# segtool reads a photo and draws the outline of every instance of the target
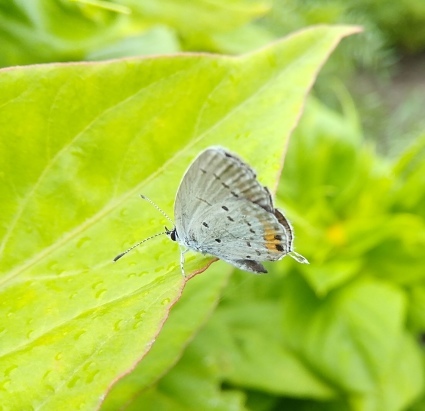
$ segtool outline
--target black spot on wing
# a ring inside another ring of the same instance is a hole
[[[209,228],[208,224],[205,222],[202,223],[203,225],[204,226],[207,228]]]
[[[263,265],[258,262],[251,260],[248,259],[244,260],[237,260],[236,262],[238,266],[242,266],[244,269],[257,273],[267,273],[267,271]]]
[[[284,252],[284,247],[280,244],[276,244],[275,247],[277,250],[282,252],[283,250]]]

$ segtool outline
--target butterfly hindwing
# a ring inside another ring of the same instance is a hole
[[[194,219],[188,234],[188,238],[194,241],[202,251],[214,255],[225,260],[235,260],[246,259],[260,261],[274,261],[279,259],[289,252],[289,237],[285,227],[281,225],[275,215],[267,212],[259,206],[246,200],[240,200],[229,198],[221,203],[212,206],[210,210]]]

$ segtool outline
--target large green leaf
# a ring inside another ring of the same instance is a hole
[[[350,27],[317,27],[299,33],[260,51],[237,58],[202,55],[185,55],[95,63],[38,66],[1,71],[0,155],[2,212],[0,218],[0,288],[0,330],[2,337],[0,352],[0,402],[5,409],[93,409],[113,381],[133,367],[151,347],[171,307],[179,297],[186,281],[180,273],[178,248],[165,238],[153,239],[115,264],[110,260],[120,251],[137,241],[161,230],[164,220],[157,211],[139,199],[139,192],[150,196],[171,215],[174,196],[183,172],[199,151],[213,144],[224,145],[253,165],[263,183],[272,187],[276,185],[287,140],[300,115],[305,98],[320,67],[341,38],[358,30]],[[186,259],[186,273],[204,269],[209,259],[191,254]]]

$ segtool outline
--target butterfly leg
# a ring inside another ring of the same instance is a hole
[[[184,266],[185,261],[184,254],[189,251],[189,248],[186,248],[180,247],[180,262],[181,270],[183,277],[186,277],[185,273]]]

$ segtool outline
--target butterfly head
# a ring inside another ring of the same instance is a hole
[[[177,232],[175,227],[171,230],[169,230],[166,226],[165,228],[165,234],[173,241],[178,241],[178,237]]]

